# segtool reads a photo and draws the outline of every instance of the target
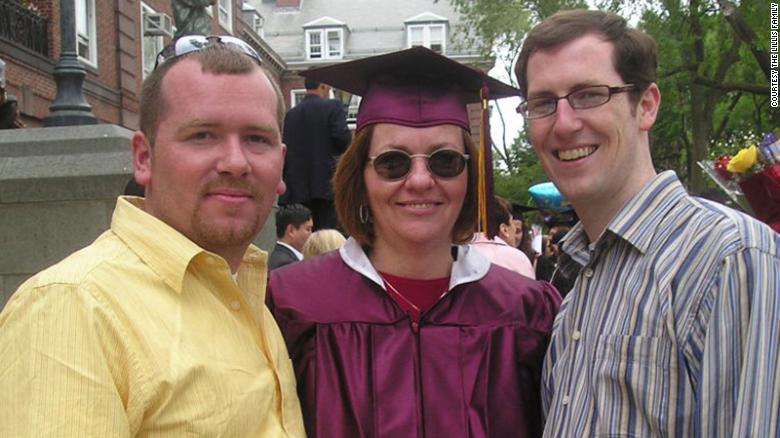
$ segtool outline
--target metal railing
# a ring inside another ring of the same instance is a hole
[[[0,37],[25,47],[37,53],[47,57],[49,56],[48,32],[48,19],[28,10],[22,5],[14,0],[0,0]]]

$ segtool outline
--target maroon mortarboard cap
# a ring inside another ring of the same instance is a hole
[[[519,95],[517,89],[488,76],[483,72],[464,65],[423,47],[416,47],[410,49],[309,70],[300,75],[362,97],[357,119],[357,130],[376,123],[389,123],[412,127],[426,127],[447,124],[452,124],[471,131],[466,104],[481,101],[480,89],[487,87],[488,100]]]

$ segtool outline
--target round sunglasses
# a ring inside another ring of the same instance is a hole
[[[441,178],[453,178],[461,174],[465,168],[469,155],[450,149],[439,149],[430,154],[409,154],[405,151],[393,149],[383,152],[378,155],[369,158],[368,162],[372,165],[379,176],[387,180],[399,180],[405,178],[411,171],[413,158],[425,158],[428,169],[432,175]]]

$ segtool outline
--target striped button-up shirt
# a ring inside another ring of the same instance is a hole
[[[543,405],[546,417],[545,437],[619,436],[624,437],[777,437],[780,433],[780,261],[780,236],[763,224],[733,210],[688,195],[673,172],[665,172],[655,177],[614,217],[597,241],[590,243],[580,222],[564,239],[561,267],[566,275],[576,279],[574,288],[564,301],[556,320],[543,371]]]

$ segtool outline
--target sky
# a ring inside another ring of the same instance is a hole
[[[506,126],[506,134],[504,134],[500,116],[498,111],[494,109],[491,113],[491,136],[495,145],[500,148],[506,143],[511,145],[523,126],[524,120],[522,116],[516,113],[515,109],[522,100],[518,97],[509,97],[492,102],[499,107]],[[514,85],[514,81],[508,76],[506,65],[501,56],[497,56],[495,66],[488,72],[489,76],[496,78],[508,84]]]

